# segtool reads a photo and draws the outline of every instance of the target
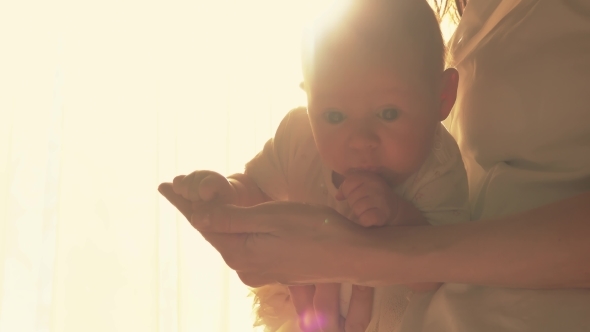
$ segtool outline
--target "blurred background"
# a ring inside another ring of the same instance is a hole
[[[58,1],[0,0],[0,332],[156,331],[161,332],[199,331],[224,332],[252,331],[252,301],[246,288],[212,248],[157,191],[158,184],[198,169],[211,169],[227,175],[243,171],[243,165],[260,150],[286,112],[307,102],[298,85],[302,79],[299,61],[302,28],[330,3],[326,0],[148,0]]]

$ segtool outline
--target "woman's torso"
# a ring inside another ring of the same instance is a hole
[[[448,124],[461,149],[469,176],[473,219],[491,218],[526,210],[579,193],[590,190],[590,2],[586,0],[472,0],[466,12],[466,19],[459,27],[450,45],[460,74],[459,99]],[[510,12],[487,20],[497,10]]]
[[[452,40],[450,49],[460,76],[459,97],[447,125],[461,148],[470,183],[470,198],[473,219],[493,218],[527,210],[590,190],[590,0],[470,0],[464,16]],[[415,296],[406,312],[400,331],[470,331],[590,331],[590,290],[524,290],[445,283],[434,295]]]

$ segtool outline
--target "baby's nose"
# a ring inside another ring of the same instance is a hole
[[[350,148],[355,149],[375,149],[380,143],[380,138],[374,130],[368,126],[362,126],[355,131],[350,137],[349,144]]]

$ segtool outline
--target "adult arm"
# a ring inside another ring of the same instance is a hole
[[[453,282],[506,287],[538,289],[567,288],[590,288],[590,191],[570,198],[521,213],[492,220],[442,226],[383,230],[370,230],[374,233],[364,235],[364,241],[360,246],[367,257],[371,257],[364,276],[359,275],[361,282],[376,284],[406,282]],[[388,261],[395,264],[383,264]]]
[[[489,220],[430,228],[399,230],[396,241],[392,241],[391,248],[387,248],[385,239],[378,240],[378,245],[372,245],[376,257],[395,256],[405,268],[407,275],[403,277],[412,280],[468,283],[493,286],[539,289],[564,288],[590,288],[590,191],[576,196],[531,210],[493,220]],[[378,276],[377,281],[386,281],[388,275],[395,275],[395,270],[383,271],[371,265],[372,269],[368,274]],[[382,237],[378,233],[365,238]]]
[[[192,223],[221,254],[231,268],[235,269],[246,284],[254,286],[276,282],[295,284],[331,282],[347,282],[371,286],[425,282],[451,282],[508,287],[537,289],[546,288],[590,288],[590,193],[586,193],[532,210],[498,219],[439,226],[390,226],[366,229],[354,224],[331,209],[301,204],[284,202],[267,203],[249,208],[225,206],[206,206],[194,216]],[[179,208],[178,198],[161,186],[159,191]]]

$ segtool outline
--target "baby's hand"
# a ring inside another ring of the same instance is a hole
[[[408,218],[400,217],[405,214],[400,211],[412,204],[405,201],[395,193],[388,183],[380,176],[376,174],[368,172],[355,172],[347,175],[340,187],[336,198],[340,200],[347,200],[357,218],[355,221],[359,224],[366,227],[373,226],[381,226],[386,224],[403,226],[408,226],[429,225],[425,218]],[[417,283],[405,285],[414,291],[429,291],[437,289],[442,284],[438,283]],[[359,316],[353,316],[362,322],[362,317],[367,317],[366,313],[363,315],[361,309],[366,307],[361,305],[358,311]],[[360,325],[366,328],[366,324]]]
[[[209,171],[196,171],[188,175],[180,175],[174,178],[173,183],[173,188],[174,192],[193,202],[211,202],[215,201],[221,203],[233,204],[237,196],[237,193],[235,189],[230,183],[227,178],[215,172]]]
[[[388,221],[394,217],[394,212],[397,206],[397,197],[388,183],[379,175],[369,172],[355,172],[347,175],[340,187],[335,199],[342,200],[346,200],[352,209],[356,217],[356,222],[365,227],[385,225]]]

